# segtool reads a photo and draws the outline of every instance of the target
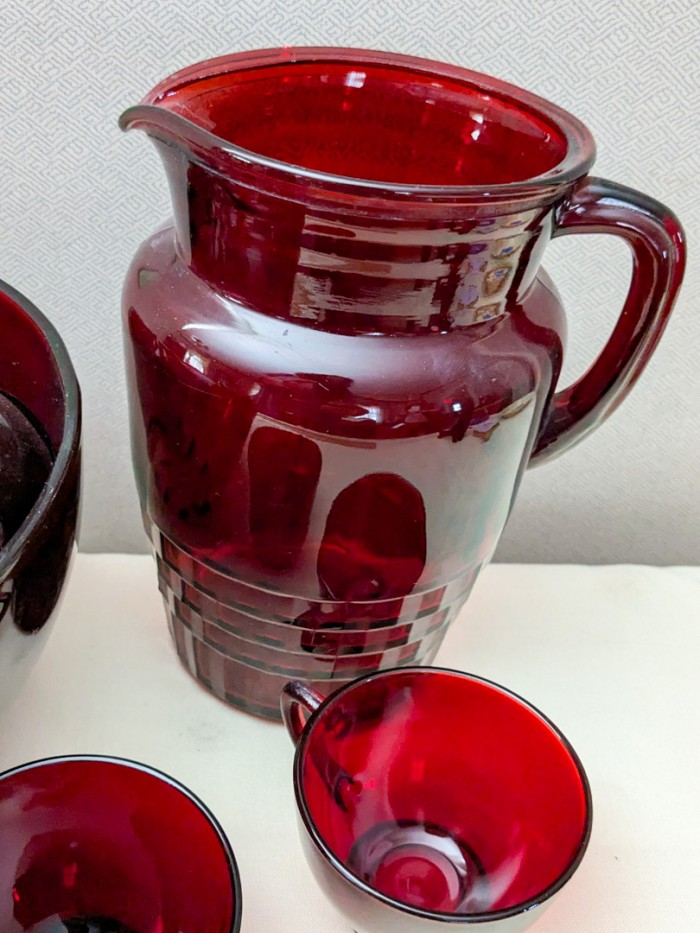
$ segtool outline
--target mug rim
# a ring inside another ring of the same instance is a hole
[[[385,905],[417,918],[448,923],[475,924],[504,920],[525,913],[552,898],[571,878],[583,859],[591,837],[593,810],[590,784],[581,760],[570,742],[553,721],[522,696],[490,679],[474,674],[445,667],[414,666],[387,669],[360,677],[329,696],[309,715],[296,747],[293,770],[293,778],[296,803],[309,837],[325,860],[344,880]],[[454,675],[494,688],[536,715],[551,730],[569,755],[576,769],[584,795],[584,826],[575,854],[560,875],[541,892],[526,900],[506,908],[469,914],[448,913],[423,909],[397,900],[374,888],[351,871],[331,850],[318,830],[308,807],[303,789],[302,774],[303,759],[313,730],[327,710],[346,693],[368,681],[407,673],[414,674],[443,674]]]
[[[155,138],[172,144],[176,139],[197,162],[203,152],[216,152],[233,158],[247,167],[271,172],[281,180],[320,186],[328,191],[384,200],[443,201],[484,200],[488,202],[551,193],[587,174],[595,159],[595,142],[586,125],[569,111],[538,95],[514,84],[468,68],[427,58],[380,50],[327,46],[290,46],[240,52],[204,60],[177,71],[163,79],[145,95],[141,103],[124,111],[118,121],[122,130],[142,126]],[[360,178],[311,169],[251,151],[226,140],[174,110],[161,106],[158,102],[186,85],[231,72],[270,69],[280,65],[300,65],[325,62],[389,67],[404,73],[417,72],[457,82],[516,105],[522,113],[537,114],[562,133],[566,146],[564,156],[547,170],[529,178],[496,183],[460,185],[402,183]]]
[[[239,933],[242,914],[242,890],[239,871],[233,850],[229,840],[219,821],[208,806],[192,791],[184,784],[166,772],[137,760],[119,756],[94,754],[72,754],[53,756],[37,759],[15,766],[0,773],[0,783],[6,779],[22,772],[34,770],[41,767],[70,762],[86,762],[91,761],[114,765],[130,770],[141,771],[169,785],[179,792],[193,804],[209,825],[213,829],[224,854],[233,896],[233,907],[230,924],[227,933]]]

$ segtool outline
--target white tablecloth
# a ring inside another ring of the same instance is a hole
[[[583,759],[595,800],[592,844],[577,874],[536,925],[538,933],[688,933],[698,928],[700,910],[700,568],[599,567],[493,565],[483,573],[465,609],[448,634],[435,663],[480,674],[504,684],[530,700],[559,725]],[[283,728],[233,710],[201,688],[181,667],[170,641],[151,559],[143,556],[79,555],[52,635],[28,682],[0,718],[0,769],[45,756],[81,752],[119,755],[152,764],[184,782],[214,810],[229,836],[239,864],[243,888],[243,933],[349,933],[349,927],[324,899],[303,862],[297,838],[291,776],[293,748]]]

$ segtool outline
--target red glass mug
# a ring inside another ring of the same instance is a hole
[[[189,790],[166,775],[144,765],[112,757],[70,756],[33,762],[0,774],[0,930],[33,933],[239,933],[241,916],[241,888],[234,855],[221,827],[205,806]]]
[[[594,160],[594,139],[576,117],[521,89],[460,68],[388,53],[341,49],[289,48],[235,55],[200,63],[166,79],[122,117],[121,126],[145,129],[163,159],[173,200],[174,221],[140,246],[126,278],[123,301],[134,464],[144,521],[165,571],[160,574],[171,626],[182,660],[212,691],[247,710],[278,716],[275,673],[234,659],[220,663],[171,608],[192,587],[214,601],[206,620],[213,624],[235,610],[254,641],[260,618],[321,626],[328,615],[352,629],[373,614],[381,624],[415,610],[456,615],[481,567],[493,554],[527,465],[552,458],[583,438],[620,404],[645,366],[664,328],[683,275],[685,241],[671,211],[649,197],[588,174]],[[568,388],[558,385],[567,327],[555,287],[539,266],[550,238],[574,233],[607,233],[623,238],[633,253],[633,276],[624,309],[603,351],[584,376]]]
[[[282,694],[281,709],[296,747],[294,779],[302,842],[312,871],[329,897],[361,933],[416,933],[438,929],[440,923],[485,930],[510,931],[525,929],[571,877],[585,854],[592,823],[591,794],[583,766],[568,741],[550,721],[526,701],[494,683],[471,675],[437,668],[406,668],[370,675],[351,684],[325,700],[303,682],[290,682]]]

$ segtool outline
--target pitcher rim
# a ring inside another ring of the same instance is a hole
[[[510,83],[483,73],[425,58],[384,51],[326,46],[289,46],[235,53],[204,60],[179,70],[163,79],[148,92],[141,103],[124,111],[118,120],[121,130],[142,127],[151,136],[186,150],[196,161],[207,164],[206,153],[220,153],[235,160],[250,169],[260,169],[283,181],[322,188],[331,193],[394,201],[498,201],[519,197],[550,194],[586,175],[595,160],[595,142],[586,125],[569,112],[546,99]],[[563,135],[566,147],[564,157],[547,171],[529,178],[503,182],[460,185],[402,183],[362,178],[316,170],[248,150],[216,134],[177,112],[162,106],[161,101],[186,85],[231,72],[268,68],[283,64],[324,62],[386,65],[404,71],[416,71],[459,82],[512,103],[525,113],[533,113],[544,118]]]

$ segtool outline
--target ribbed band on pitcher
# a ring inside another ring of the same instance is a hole
[[[325,613],[318,608],[323,604],[277,594],[266,594],[201,564],[160,533],[155,526],[147,522],[157,564],[159,585],[164,601],[169,627],[181,660],[192,675],[217,696],[238,707],[269,718],[279,718],[278,697],[284,684],[295,677],[311,681],[325,694],[364,674],[401,665],[431,663],[447,630],[468,595],[476,574],[433,592],[405,598],[408,608],[404,611],[400,600],[390,600],[389,619],[371,612],[360,628],[356,619],[337,620],[332,613],[336,606],[325,604]],[[284,599],[297,610],[304,604],[303,626],[278,614]],[[261,602],[267,602],[270,596],[277,611],[263,615]],[[220,581],[226,599],[218,599],[212,590]],[[346,614],[356,606],[347,604]],[[211,589],[202,587],[205,578]],[[230,605],[235,592],[236,602]]]

